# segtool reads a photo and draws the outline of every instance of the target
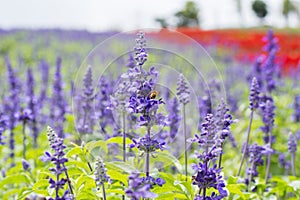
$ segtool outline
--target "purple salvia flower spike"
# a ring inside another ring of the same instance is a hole
[[[288,150],[291,155],[291,164],[293,176],[296,176],[295,165],[295,159],[297,148],[297,141],[295,136],[290,131],[288,141]]]

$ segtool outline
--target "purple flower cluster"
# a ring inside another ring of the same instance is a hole
[[[254,110],[258,108],[259,106],[259,102],[260,88],[257,80],[256,77],[253,77],[250,88],[249,101],[249,108],[252,110]]]
[[[168,120],[168,126],[170,127],[169,134],[170,142],[174,141],[175,138],[178,132],[181,118],[180,115],[179,105],[178,101],[176,97],[172,98],[174,99],[170,99],[166,105],[169,112],[169,114],[167,118]]]
[[[185,105],[186,104],[190,102],[190,92],[184,77],[183,74],[180,74],[178,79],[177,86],[177,94],[179,98],[179,102]]]
[[[259,146],[256,142],[255,144],[249,146],[248,151],[249,155],[249,159],[250,167],[248,167],[247,172],[247,177],[245,181],[247,185],[251,182],[253,178],[258,176],[258,174],[257,167],[260,166],[264,165],[263,155],[273,154],[273,150],[267,145],[263,146]]]
[[[206,164],[202,163],[197,164],[199,165],[194,165],[193,168],[198,173],[193,177],[193,181],[192,183],[193,185],[197,185],[200,191],[202,191],[205,189],[210,188],[214,188],[218,190],[219,194],[218,196],[215,192],[212,192],[211,196],[206,196],[202,199],[211,199],[216,200],[221,199],[227,196],[228,196],[228,192],[225,189],[225,183],[220,174],[222,168],[218,168],[216,164],[214,164],[212,168],[207,168]],[[196,196],[195,200],[201,198],[199,194],[198,196]]]
[[[5,137],[3,135],[4,131],[8,128],[8,119],[6,115],[5,116],[3,112],[0,112],[0,145],[4,145],[5,143],[4,141]]]
[[[45,152],[44,156],[40,157],[43,162],[50,161],[56,166],[53,168],[48,169],[56,175],[56,180],[55,180],[51,178],[49,179],[50,187],[55,189],[55,200],[71,200],[73,199],[71,194],[73,194],[71,186],[70,188],[69,178],[67,174],[67,170],[65,166],[65,163],[69,160],[63,156],[65,156],[64,150],[66,147],[63,142],[63,139],[58,137],[52,128],[48,127],[47,130],[47,134],[50,145],[54,153],[52,154],[49,152]],[[64,192],[63,196],[60,196],[59,191],[64,188],[64,187],[67,182],[69,185],[69,189]],[[67,178],[60,178],[63,172],[64,173],[66,174]],[[50,200],[54,200],[53,198],[50,198]]]
[[[114,122],[113,119],[114,119],[112,111],[111,100],[111,95],[113,94],[113,90],[112,86],[113,84],[107,77],[103,76],[99,79],[99,81],[97,87],[98,88],[98,92],[96,96],[96,103],[95,108],[96,118],[99,123],[101,130],[102,133],[106,135],[106,138],[108,138],[106,127]]]
[[[65,122],[65,115],[67,111],[67,109],[66,111],[67,103],[64,97],[63,87],[63,83],[61,75],[61,58],[58,58],[56,62],[56,70],[54,76],[54,80],[52,97],[51,104],[51,112],[50,117],[54,126],[57,131],[58,136],[63,138],[64,137],[63,124],[64,120]]]
[[[266,91],[270,93],[274,90],[276,89],[276,83],[275,78],[278,68],[278,67],[275,61],[276,53],[277,53],[279,48],[278,43],[278,38],[274,37],[273,31],[271,30],[269,30],[267,36],[263,38],[263,41],[267,42],[263,49],[267,54],[267,57],[264,64],[264,70],[266,85]]]
[[[275,107],[273,99],[270,97],[266,97],[264,100],[263,98],[260,105],[261,111],[262,109],[262,114],[264,126],[260,128],[262,129],[262,130],[266,135],[264,138],[265,143],[268,143],[270,139],[271,139],[271,143],[274,143],[275,137],[276,136],[272,136],[271,134],[274,124],[274,120],[275,112],[274,114]],[[271,136],[270,138],[270,134]]]
[[[134,148],[135,147],[139,149],[142,152],[147,153],[145,152],[152,153],[158,150],[164,150],[165,148],[165,142],[161,142],[161,143],[157,140],[153,138],[149,137],[141,137],[138,141],[132,138],[133,144],[130,145],[130,148]]]
[[[276,79],[280,76],[279,72],[279,68],[276,59],[276,54],[278,51],[279,47],[278,42],[278,38],[275,37],[273,31],[269,30],[267,34],[263,39],[263,40],[266,44],[263,49],[263,50],[266,54],[267,55],[262,55],[258,57],[253,67],[252,73],[252,77],[256,77],[259,84],[262,90],[262,92],[266,92],[270,93],[276,89]]]
[[[147,55],[145,47],[146,47],[146,43],[145,36],[143,32],[140,32],[137,34],[138,38],[136,40],[136,46],[134,50],[135,50],[136,57],[135,58],[136,62],[136,66],[142,67],[142,66],[147,60],[147,56],[149,55]]]
[[[231,124],[227,120],[232,118],[227,118],[226,115],[227,109],[224,110],[219,110],[218,115],[218,120],[211,114],[207,114],[205,121],[202,125],[201,133],[200,135],[196,134],[194,138],[189,139],[190,142],[194,142],[198,144],[203,150],[202,152],[196,152],[195,154],[201,161],[197,164],[193,164],[192,167],[196,172],[196,174],[193,178],[193,184],[198,186],[199,190],[199,195],[194,198],[197,199],[201,199],[201,192],[203,199],[221,199],[229,195],[225,189],[225,184],[220,174],[222,169],[215,164],[210,167],[211,163],[214,163],[218,156],[222,155],[222,144],[224,140],[228,135],[229,125]],[[210,188],[218,190],[219,194],[213,193],[210,197],[206,195],[206,190]],[[221,130],[218,129],[222,126]],[[218,134],[220,131],[220,135]],[[218,107],[221,108],[222,106]]]
[[[12,158],[12,162],[11,165],[14,165],[14,158],[15,154],[14,150],[15,150],[14,129],[17,123],[17,120],[16,115],[20,110],[20,100],[19,96],[21,88],[20,85],[19,79],[16,77],[15,72],[12,67],[10,63],[8,61],[7,65],[8,75],[8,80],[10,88],[10,93],[8,97],[4,99],[4,112],[7,114],[8,118],[8,127],[10,131],[9,139],[10,157]]]
[[[299,123],[300,121],[300,95],[296,95],[294,99],[294,113],[293,117],[294,121]]]
[[[150,188],[151,189],[156,185],[161,186],[166,183],[165,182],[163,179],[159,178],[154,179],[156,178],[150,176],[144,177],[140,177],[140,173],[136,172],[133,172],[129,177],[129,188],[125,191],[126,195],[132,199],[133,200],[138,200],[141,198],[154,198],[158,196],[154,193],[150,192]]]
[[[105,165],[102,159],[98,158],[97,158],[95,166],[95,174],[94,172],[95,178],[95,182],[98,190],[100,190],[100,187],[103,186],[104,182],[108,182],[110,181],[110,177],[108,176],[106,172],[107,172],[107,168],[106,170]]]
[[[288,176],[288,171],[289,171],[291,167],[291,164],[288,160],[287,162],[286,155],[285,153],[281,153],[278,155],[278,159],[279,165],[280,167],[284,168],[286,176],[287,174]]]
[[[78,130],[80,134],[89,134],[93,133],[94,125],[94,113],[92,112],[93,106],[93,102],[95,98],[94,89],[93,87],[92,70],[89,66],[84,76],[83,83],[84,89],[83,87],[82,93],[80,96],[80,106],[81,110],[79,110],[77,120],[77,130]]]
[[[236,141],[235,140],[230,130],[230,127],[233,122],[232,115],[228,113],[229,111],[229,109],[223,99],[221,101],[217,108],[215,116],[215,121],[217,129],[217,131],[219,135],[220,142],[222,145],[227,137],[228,137],[233,147],[237,147]]]
[[[32,72],[33,71],[29,68],[27,72],[27,87],[28,109],[30,112],[29,126],[32,131],[33,141],[33,145],[36,149],[37,145],[37,140],[39,133],[37,117],[38,117],[38,102],[34,92],[34,87],[35,83],[34,78]],[[25,114],[25,111],[24,112]]]
[[[294,154],[297,150],[297,141],[295,136],[290,132],[289,134],[288,141],[288,149],[289,153]]]

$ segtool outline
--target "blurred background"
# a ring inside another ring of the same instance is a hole
[[[262,53],[261,49],[264,44],[263,37],[269,29],[273,29],[280,44],[278,55],[283,71],[289,73],[300,66],[300,0],[212,0],[208,1],[200,0],[196,1],[176,0],[163,1],[159,0],[144,1],[134,0],[119,1],[115,0],[106,1],[92,0],[83,1],[77,0],[30,0],[26,1],[20,0],[12,0],[10,1],[2,1],[0,9],[0,47],[0,53],[4,55],[14,52],[16,57],[26,57],[25,63],[29,64],[36,63],[40,58],[53,56],[47,61],[52,62],[56,56],[62,56],[67,50],[77,55],[75,65],[80,65],[82,58],[98,43],[118,32],[142,29],[154,30],[149,34],[154,34],[164,41],[176,43],[183,42],[171,36],[174,30],[190,37],[195,40],[207,49],[215,52],[208,52],[215,55],[219,48],[227,50],[222,52],[222,57],[226,57],[243,65],[248,65],[254,62],[258,55]],[[41,41],[47,42],[41,47],[45,48],[49,47],[44,54],[34,40],[40,36]],[[49,46],[50,37],[52,43],[59,41],[54,52],[46,52],[56,45]],[[15,51],[16,43],[21,44],[23,41],[26,47],[23,51],[19,44],[18,54]],[[79,45],[87,45],[79,50],[76,43],[81,40],[85,41]],[[35,46],[40,50],[36,53]]]
[[[0,27],[5,29],[18,28],[51,28],[74,29],[85,29],[91,31],[124,30],[128,30],[140,28],[158,28],[162,26],[174,27],[181,26],[196,26],[202,29],[237,28],[243,27],[244,28],[262,26],[273,26],[279,28],[291,27],[295,28],[300,26],[300,0],[214,0],[206,1],[202,0],[194,1],[178,0],[166,1],[154,0],[150,1],[128,0],[124,1],[112,0],[108,1],[90,0],[85,1],[75,0],[30,0],[26,1],[20,0],[12,0],[10,1],[2,1],[0,9]]]

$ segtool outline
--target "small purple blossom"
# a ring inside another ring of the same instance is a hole
[[[184,104],[184,105],[188,103],[189,103],[190,99],[190,93],[189,88],[186,81],[185,80],[184,76],[182,75],[184,74],[180,74],[178,79],[177,86],[177,94],[179,98],[180,103]]]
[[[252,110],[254,110],[258,108],[259,106],[259,93],[260,95],[259,86],[256,78],[255,76],[252,80],[250,89],[249,100],[249,108]]]
[[[46,161],[50,161],[56,166],[54,167],[49,168],[50,171],[56,175],[56,180],[55,180],[51,178],[49,179],[50,187],[55,189],[55,200],[66,199],[73,199],[69,193],[73,194],[71,186],[69,182],[68,183],[69,179],[67,171],[65,164],[68,160],[65,156],[64,150],[66,147],[63,142],[63,139],[58,137],[52,128],[48,127],[47,132],[48,140],[52,149],[53,153],[45,152],[44,156],[41,157],[41,160]],[[65,192],[61,198],[59,195],[59,190],[64,189],[64,186],[67,182],[69,186],[69,190],[65,191]],[[66,178],[60,178],[61,174],[65,172]]]
[[[22,160],[22,165],[24,170],[27,171],[29,170],[30,166],[29,162],[27,160],[23,159]]]
[[[125,190],[126,195],[132,199],[133,200],[138,200],[141,198],[154,198],[158,196],[156,194],[151,192],[150,190],[156,185],[161,186],[166,183],[165,182],[163,179],[159,178],[155,179],[155,178],[150,176],[144,177],[140,177],[140,173],[136,172],[133,172],[129,177],[129,188]]]
[[[95,98],[94,90],[93,85],[92,70],[90,66],[89,66],[84,76],[83,81],[83,86],[82,93],[79,98],[80,99],[79,106],[77,122],[77,129],[80,134],[89,134],[93,133],[94,125],[94,119],[95,119],[93,111],[93,102]]]
[[[134,139],[132,140],[133,142],[134,143],[130,145],[130,148],[134,148],[135,147],[139,149],[141,151],[146,153],[147,152],[152,153],[158,150],[164,150],[165,148],[165,142],[161,142],[161,143],[157,140],[153,138],[145,137],[141,137],[138,141]]]
[[[248,179],[247,177],[246,182],[247,183],[249,183],[250,180],[251,182],[253,178],[258,176],[257,166],[262,166],[264,163],[263,156],[265,155],[272,154],[274,151],[267,145],[263,146],[259,146],[256,142],[255,144],[249,146],[248,153],[249,151],[249,158],[250,166],[247,170]]]
[[[57,131],[59,137],[64,137],[63,126],[63,124],[65,120],[65,115],[67,111],[67,103],[64,97],[63,86],[63,82],[61,74],[61,58],[58,58],[56,62],[56,70],[54,76],[53,90],[52,95],[51,106],[51,110],[50,117],[54,126]]]
[[[288,151],[291,153],[295,153],[297,149],[297,141],[295,136],[290,132],[289,134],[288,141]]]
[[[5,143],[4,141],[5,137],[3,135],[4,131],[8,128],[8,118],[5,114],[4,116],[4,113],[0,111],[0,145],[4,145]]]
[[[269,140],[269,133],[271,133],[274,125],[274,121],[275,113],[274,114],[275,106],[273,100],[271,97],[267,97],[263,100],[262,101],[260,107],[261,107],[263,119],[264,126],[260,128],[262,129],[262,130],[266,135],[264,138],[264,139],[267,144]],[[271,142],[273,143],[275,139],[273,135],[272,137],[272,141]]]
[[[299,123],[300,121],[300,95],[296,95],[294,99],[294,106],[293,104],[294,110],[293,119],[294,121]]]
[[[101,158],[97,158],[95,165],[96,165],[95,168],[95,174],[94,172],[95,178],[95,182],[98,190],[100,190],[100,187],[103,186],[104,182],[108,182],[110,181],[110,177],[106,174],[107,170],[103,161]]]
[[[168,120],[168,124],[170,128],[169,134],[170,138],[170,141],[173,141],[175,138],[177,134],[179,127],[181,118],[180,116],[180,112],[179,105],[178,101],[176,97],[173,97],[175,98],[168,100],[170,101],[166,104],[169,112],[169,114],[167,118]]]

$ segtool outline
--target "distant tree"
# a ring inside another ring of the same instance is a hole
[[[283,4],[282,13],[283,14],[285,18],[287,28],[289,25],[289,15],[292,13],[296,13],[297,15],[297,10],[295,5],[294,5],[292,1],[288,0],[284,0]]]
[[[241,0],[235,0],[237,8],[238,13],[240,18],[240,24],[243,25],[243,12],[242,7]]]
[[[159,23],[162,29],[163,28],[167,28],[169,25],[166,20],[167,19],[161,18],[156,18],[155,21]]]
[[[254,2],[253,0],[252,6],[252,10],[255,12],[256,16],[260,18],[261,22],[263,22],[263,20],[266,16],[268,14],[267,5],[264,1],[260,0],[255,0]]]
[[[195,2],[191,1],[187,1],[184,7],[184,8],[176,13],[175,12],[175,16],[178,20],[177,25],[177,27],[198,27],[200,23],[199,16],[198,17],[199,9]]]

